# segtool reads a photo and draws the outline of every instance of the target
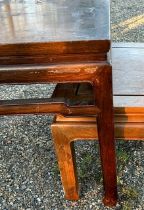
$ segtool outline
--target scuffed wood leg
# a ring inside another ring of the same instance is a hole
[[[98,137],[99,141],[100,149],[101,160],[103,177],[104,187],[104,197],[103,201],[105,205],[110,206],[115,206],[117,201],[117,186],[116,165],[115,145],[114,134],[114,124],[113,115],[112,84],[112,75],[111,66],[105,66],[102,72],[100,72],[97,79],[94,84],[95,94],[96,103],[100,109],[101,111],[97,118],[98,130]]]
[[[66,199],[71,200],[77,200],[79,199],[78,186],[77,176],[75,159],[74,144],[74,142],[70,142],[70,139],[69,139],[65,136],[63,130],[62,132],[60,127],[60,130],[58,126],[52,125],[52,133],[54,141],[55,148],[57,156],[59,168],[60,170],[62,183],[63,185],[65,196]]]

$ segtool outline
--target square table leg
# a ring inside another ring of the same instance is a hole
[[[69,200],[78,200],[79,198],[79,193],[77,176],[76,165],[75,157],[74,144],[69,137],[70,136],[65,135],[65,132],[61,132],[61,127],[57,126],[52,126],[52,133],[54,141],[54,144],[58,161],[59,169],[60,169],[61,179],[62,182],[65,195],[65,198]]]
[[[112,83],[112,69],[110,65],[109,66],[105,66],[105,68],[100,73],[96,79],[94,83],[94,92],[95,96],[96,104],[100,110],[100,114],[97,116],[98,136],[100,148],[100,152],[102,168],[104,187],[104,204],[108,206],[112,206],[116,204],[117,200],[117,186],[116,165],[116,159],[115,148],[114,127],[114,115],[113,104]]]

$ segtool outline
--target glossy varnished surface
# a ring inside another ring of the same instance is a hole
[[[131,96],[130,98],[135,100],[135,103],[140,104],[144,103],[144,50],[144,44],[140,44],[139,42],[138,46],[132,43],[128,45],[126,44],[114,44],[112,50],[112,55],[113,77],[113,91],[115,96]],[[2,78],[3,74],[1,72],[7,71],[7,73],[11,70],[17,70],[23,72],[19,70],[29,69],[33,70],[33,71],[39,68],[47,68],[47,66],[43,66],[43,67],[39,65],[35,66],[27,66],[27,67],[18,65],[16,66],[0,66],[0,82],[2,82]],[[122,100],[121,104],[123,103],[125,106],[125,100]],[[75,80],[76,74],[76,72],[74,78]],[[21,76],[24,76],[23,75],[21,72]],[[71,71],[74,73],[74,70]],[[83,75],[84,71],[82,71]],[[9,76],[10,78],[11,80],[11,76]],[[0,60],[1,62],[1,57]],[[75,69],[76,71],[76,66]]]
[[[39,42],[69,41],[92,40],[102,40],[109,39],[109,0],[49,0],[38,1],[34,0],[27,0],[23,1],[15,0],[7,1],[9,0],[0,1],[0,43],[16,43]]]

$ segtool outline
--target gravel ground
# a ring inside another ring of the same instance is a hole
[[[121,0],[112,0],[111,3],[111,15],[112,31],[112,35],[113,41],[117,41],[137,42],[143,42],[144,40],[144,0],[125,0],[127,1]]]
[[[87,210],[91,209],[95,210],[108,208],[104,207],[102,203],[102,184],[98,145],[95,141],[87,142],[80,141],[75,144],[76,148],[79,180],[81,187],[81,199],[77,202],[70,202],[63,199],[63,192],[52,140],[51,141],[50,125],[52,121],[52,117],[45,115],[36,116],[32,115],[30,116],[0,117],[0,209],[5,210],[68,210],[72,209]],[[144,209],[144,154],[143,150],[144,146],[144,142],[140,141],[132,142],[122,142],[117,142],[118,170],[118,180],[119,202],[114,209],[131,210],[140,210]],[[129,0],[125,1],[119,0],[113,0],[111,5],[112,9],[112,36],[114,41],[143,42],[144,22],[143,7],[144,0]],[[31,86],[0,86],[1,99],[23,98],[36,97],[46,97],[51,95],[54,85],[35,85]]]

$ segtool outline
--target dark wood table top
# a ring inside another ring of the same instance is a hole
[[[109,0],[46,0],[40,1],[32,0],[18,1],[20,0],[13,1],[2,0],[4,1],[0,1],[0,44],[6,44],[41,42],[61,42],[70,41],[93,40],[110,40],[109,27]]]
[[[82,61],[86,60],[90,61],[97,60],[101,61],[107,59],[107,53],[110,49],[109,17],[109,0],[44,0],[40,1],[34,0],[10,0],[2,0],[0,3],[0,65],[21,64],[48,63],[56,62],[75,61]],[[65,57],[70,55],[70,58]]]

